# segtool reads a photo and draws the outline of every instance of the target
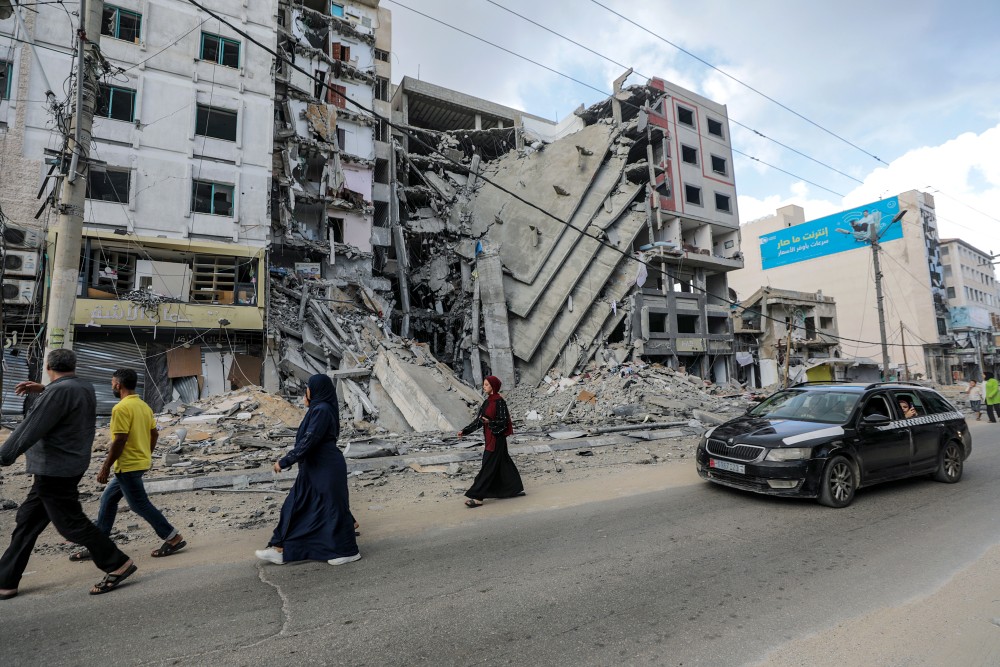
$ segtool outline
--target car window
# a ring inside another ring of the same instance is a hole
[[[918,393],[924,404],[927,408],[927,414],[938,414],[956,412],[958,411],[942,396],[931,391],[919,391]]]
[[[853,392],[786,390],[775,394],[750,411],[751,415],[761,417],[842,424],[847,421],[859,399],[859,395]]]
[[[863,408],[861,414],[862,418],[877,415],[889,418],[894,418],[895,411],[891,410],[886,399],[883,395],[875,395],[868,399]]]

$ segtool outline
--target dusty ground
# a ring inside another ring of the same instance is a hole
[[[691,454],[695,438],[680,441],[663,441],[594,449],[591,457],[568,452],[558,455],[527,455],[515,457],[529,495],[523,498],[488,502],[485,507],[470,511],[462,505],[463,495],[477,468],[469,463],[458,473],[418,473],[408,469],[360,474],[350,478],[353,509],[362,526],[361,549],[367,542],[472,522],[482,517],[536,512],[701,482],[694,471]],[[1000,547],[996,547],[933,593],[901,606],[881,609],[781,647],[760,664],[777,666],[858,664],[857,655],[869,656],[865,663],[890,666],[917,665],[1000,665],[1000,591],[994,575],[1000,565]],[[118,517],[116,538],[146,572],[198,565],[252,559],[252,551],[266,543],[283,497],[282,490],[268,491],[208,491],[153,495],[154,501],[182,531],[190,546],[178,555],[158,561],[148,554],[159,542],[145,523],[126,509]],[[22,585],[40,593],[90,585],[98,574],[91,564],[68,563],[69,548],[51,528],[43,534]],[[24,497],[30,477],[5,468],[0,487],[0,497],[17,501]],[[15,511],[0,511],[0,530],[4,544],[13,524]],[[84,509],[96,516],[97,486],[87,481],[91,494]]]
[[[478,463],[460,464],[454,473],[419,473],[407,467],[354,474],[349,479],[353,512],[362,525],[361,543],[387,536],[472,520],[481,513],[506,513],[538,511],[660,488],[665,484],[699,483],[690,464],[697,438],[690,438],[594,448],[588,457],[574,451],[552,454],[518,455],[514,457],[530,497],[501,501],[488,501],[487,507],[470,510],[463,506],[464,494],[478,470]],[[160,543],[147,524],[121,503],[113,536],[126,552],[143,557],[143,567],[170,567],[196,562],[241,560],[265,544],[276,521],[289,482],[269,490],[256,485],[248,491],[216,490],[151,495],[153,501],[190,543],[185,556],[157,561],[147,554]],[[77,573],[82,566],[65,561],[72,548],[51,527],[40,537],[31,569],[53,580],[65,578],[48,570],[54,563],[62,571],[64,563]],[[21,462],[0,472],[0,498],[20,503],[31,483]],[[90,473],[81,484],[85,512],[96,518],[101,488],[93,480],[102,455],[96,452]],[[4,543],[13,527],[15,510],[0,511],[0,533]],[[159,462],[154,462],[154,476]]]

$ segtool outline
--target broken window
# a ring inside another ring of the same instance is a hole
[[[327,88],[327,103],[340,108],[346,108],[346,86],[335,84],[330,84]]]
[[[809,317],[804,319],[805,329],[805,338],[808,340],[814,340],[816,337],[816,322],[814,317]]]
[[[389,180],[390,165],[388,160],[376,158],[375,163],[373,177],[374,182],[388,184]]]
[[[708,130],[709,134],[719,137],[724,137],[723,132],[723,127],[721,122],[712,118],[708,118],[707,121]]]
[[[685,201],[690,204],[701,206],[702,204],[702,192],[701,188],[696,186],[685,184]]]
[[[694,119],[694,110],[678,105],[677,108],[677,117],[679,123],[693,127],[695,126]]]
[[[383,101],[389,101],[390,97],[389,93],[390,89],[390,84],[389,79],[382,77],[376,77],[376,85],[375,87],[376,99]]]
[[[237,113],[235,112],[199,104],[197,108],[196,129],[196,135],[204,136],[229,141],[236,141],[237,131]]]
[[[323,92],[326,86],[325,84],[326,76],[326,71],[322,70],[315,70],[314,85],[314,97],[321,100],[324,96]]]
[[[668,313],[648,312],[649,332],[652,333],[667,333],[668,329],[667,330]]]
[[[374,51],[374,56],[377,61],[389,62],[389,52],[381,49],[376,48]]]
[[[350,46],[341,44],[340,42],[333,42],[331,45],[331,57],[335,60],[350,62]]]
[[[328,217],[328,225],[331,242],[344,244],[345,220],[342,218],[330,216],[332,217]]]
[[[723,175],[727,175],[727,163],[726,159],[712,154],[711,159],[712,168],[714,172]]]
[[[731,198],[727,195],[716,192],[715,195],[715,206],[718,211],[727,213],[731,213]]]
[[[346,150],[346,130],[343,128],[337,128],[336,132],[337,134],[337,143],[340,150],[342,151]]]
[[[86,198],[101,201],[128,203],[130,187],[130,171],[110,169],[103,171],[91,169],[88,174],[86,190]]]
[[[833,329],[834,323],[834,318],[830,317],[820,317],[820,328],[824,330],[829,330]]]
[[[6,100],[10,99],[11,91],[11,83],[13,71],[13,67],[12,63],[8,61],[0,60],[0,100]]]
[[[103,16],[100,34],[124,41],[135,43],[139,43],[141,28],[141,14],[110,5],[104,5]]]
[[[193,184],[193,199],[192,210],[197,213],[202,213],[225,216],[233,215],[234,191],[234,186],[212,182],[195,180]]]
[[[687,164],[698,165],[698,149],[682,144],[681,147],[681,151],[682,161]]]
[[[707,321],[708,325],[708,333],[711,335],[724,335],[729,333],[729,317],[717,317],[709,316]]]
[[[100,84],[95,115],[111,119],[129,122],[134,122],[134,114],[136,90],[115,86]]]
[[[375,140],[382,142],[389,142],[389,126],[387,122],[381,118],[376,121],[375,130]]]
[[[677,314],[677,333],[682,334],[695,334],[699,333],[698,328],[698,324],[699,316],[695,315],[685,315]]]
[[[240,64],[240,42],[212,34],[203,32],[201,36],[201,46],[200,59],[228,67],[239,68]]]

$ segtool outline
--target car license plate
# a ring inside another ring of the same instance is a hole
[[[710,459],[709,466],[710,468],[714,468],[740,474],[745,474],[745,465],[728,462],[714,459]]]

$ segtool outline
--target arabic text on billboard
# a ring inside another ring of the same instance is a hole
[[[763,270],[769,269],[868,246],[873,234],[879,233],[883,243],[903,237],[902,222],[890,223],[899,210],[898,197],[893,197],[841,212],[764,235],[759,237]]]

